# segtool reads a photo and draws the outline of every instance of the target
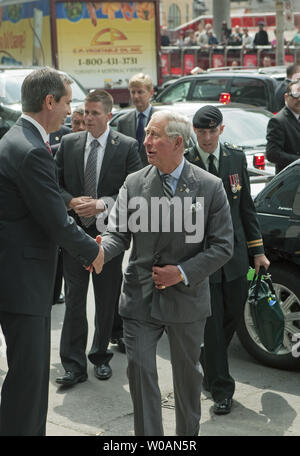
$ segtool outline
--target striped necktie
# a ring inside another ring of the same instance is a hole
[[[164,174],[163,173],[162,178],[163,191],[165,195],[168,199],[171,199],[173,196],[173,191],[171,186],[170,183],[169,178],[170,180],[170,174]]]
[[[97,175],[96,177],[97,169],[97,161],[98,149],[100,145],[98,140],[94,139],[90,145],[90,152],[86,164],[84,175],[84,196],[90,196],[94,199],[98,198],[97,197]],[[91,217],[80,217],[82,223],[87,229],[95,220],[95,216]]]
[[[53,152],[50,145],[48,141],[46,141],[45,144],[48,150],[51,154],[53,157]]]

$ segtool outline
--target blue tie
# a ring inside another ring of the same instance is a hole
[[[138,124],[136,132],[136,138],[138,141],[140,146],[143,141],[144,135],[144,119],[145,115],[143,113],[139,113],[138,118]]]

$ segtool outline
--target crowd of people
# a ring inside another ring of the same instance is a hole
[[[117,343],[127,357],[129,387],[133,405],[135,435],[163,436],[161,400],[156,363],[156,346],[165,332],[169,340],[176,413],[176,435],[195,436],[199,433],[201,387],[210,391],[214,404],[214,414],[223,415],[231,412],[236,382],[230,373],[227,351],[242,313],[248,288],[246,276],[250,262],[257,271],[269,267],[250,190],[246,159],[243,150],[220,143],[220,137],[225,127],[221,111],[216,106],[206,105],[195,112],[192,123],[197,139],[195,146],[188,148],[191,131],[190,121],[180,114],[152,108],[153,84],[149,75],[135,74],[129,81],[129,90],[134,109],[120,118],[116,132],[108,124],[112,117],[113,97],[105,91],[97,89],[87,95],[84,105],[72,113],[72,129],[59,136],[65,117],[70,114],[71,80],[49,67],[33,71],[22,84],[22,114],[0,143],[0,187],[1,232],[0,322],[7,346],[8,372],[2,387],[0,411],[0,435],[46,435],[50,346],[50,315],[57,275],[58,252],[60,248],[65,286],[65,315],[61,334],[60,353],[63,372],[55,382],[70,388],[88,380],[88,361],[94,366],[94,375],[99,380],[108,380],[112,376],[110,343]],[[300,83],[298,79],[287,83],[284,95],[285,104],[279,114],[269,121],[267,157],[276,163],[277,170],[296,158],[289,149],[289,136],[285,141],[285,128],[299,129],[300,99]],[[193,217],[201,216],[203,230],[201,238],[194,242],[187,241],[184,219],[187,215],[171,209],[174,200],[184,203],[188,197]],[[181,230],[164,231],[160,217],[156,229],[152,229],[153,218],[151,204],[158,197],[165,202],[163,218],[181,218]],[[91,279],[94,287],[95,320],[91,347],[86,355],[88,330],[86,313],[88,284]],[[146,217],[147,223],[138,229],[132,222],[132,201],[141,197],[147,208],[139,217]],[[131,254],[124,275],[122,271],[123,253],[131,247]],[[51,132],[59,145],[52,150],[48,141]],[[296,67],[286,75],[296,74],[300,68]],[[199,202],[198,197],[204,198],[204,206]]]
[[[258,30],[254,35],[250,33],[248,27],[240,27],[239,25],[235,25],[232,29],[228,27],[227,21],[223,21],[222,24],[220,40],[217,38],[214,32],[212,24],[208,23],[203,26],[200,22],[197,30],[189,29],[185,32],[180,30],[178,38],[171,42],[165,27],[162,27],[161,40],[161,46],[168,46],[172,45],[176,46],[183,47],[197,46],[204,50],[218,45],[223,46],[240,46],[246,50],[252,49],[258,46],[270,45],[276,48],[276,28],[273,32],[275,37],[271,40],[268,33],[265,29],[265,25],[263,21],[258,22]],[[284,44],[299,46],[300,44],[300,26],[289,41],[284,38]]]

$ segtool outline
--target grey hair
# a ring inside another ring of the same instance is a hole
[[[73,117],[73,114],[77,113],[81,115],[84,115],[85,111],[84,110],[84,105],[79,105],[81,106],[78,106],[73,109],[72,115]]]
[[[191,134],[191,124],[188,118],[181,114],[165,110],[155,112],[151,117],[151,120],[159,120],[157,121],[167,120],[167,124],[165,128],[166,135],[171,138],[181,136],[183,139],[183,144],[185,148],[189,146],[189,142]]]

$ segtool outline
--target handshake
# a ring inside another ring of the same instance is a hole
[[[102,239],[100,235],[96,236],[96,241],[99,245],[99,252],[97,256],[94,260],[90,266],[86,267],[87,270],[91,272],[93,272],[95,269],[96,274],[97,274],[101,273],[104,263],[104,250],[101,244],[101,239]]]

